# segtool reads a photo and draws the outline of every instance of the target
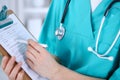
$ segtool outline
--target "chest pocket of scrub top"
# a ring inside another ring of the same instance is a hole
[[[57,54],[60,54],[58,55],[57,55],[60,59],[63,65],[67,66],[68,67],[73,70],[76,70],[81,67],[85,66],[88,62],[89,56],[91,55],[88,55],[87,46],[88,48],[89,42],[91,42],[88,36],[84,35],[83,36],[83,32],[79,32],[75,30],[77,29],[80,29],[79,26],[77,27],[79,28],[76,28],[77,26],[73,25],[75,24],[70,25],[68,24],[64,24],[66,25],[62,25],[66,28],[66,32],[64,37],[60,42],[58,39],[57,44],[58,48],[57,49]],[[65,57],[62,56],[64,55]]]
[[[109,49],[116,37],[120,29],[120,7],[113,6],[108,13],[108,14],[104,23],[103,28],[101,32],[100,40],[99,41],[98,50],[100,53],[104,53]],[[115,52],[116,54],[120,48],[120,35],[119,37],[113,48],[110,52],[109,55],[111,55],[115,57],[116,56]]]

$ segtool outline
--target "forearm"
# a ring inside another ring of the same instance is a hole
[[[102,79],[101,79],[90,77],[80,74],[77,73],[62,66],[61,67],[56,74],[51,77],[50,80],[104,80]]]

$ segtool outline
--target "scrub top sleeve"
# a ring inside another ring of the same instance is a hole
[[[41,42],[45,42],[43,40],[43,35],[44,37],[46,33],[47,35],[47,32],[51,25],[52,27],[54,23],[55,25],[55,12],[56,8],[55,1],[57,0],[52,0],[50,6],[46,17],[42,26],[42,29],[40,33],[39,40],[37,41]],[[45,30],[46,30],[46,31],[45,32]]]
[[[110,78],[109,80],[120,80],[120,66],[113,74]]]
[[[57,3],[58,3],[60,2],[56,0],[52,0],[51,3],[51,4],[49,8],[49,10],[43,24],[40,34],[38,41],[40,43],[46,43],[48,40],[50,35],[54,35],[53,34],[54,31],[52,31],[53,29],[56,25],[56,13],[57,7]],[[51,34],[51,32],[52,32],[52,33]]]

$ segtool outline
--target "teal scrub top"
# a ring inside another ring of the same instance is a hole
[[[94,54],[88,51],[88,47],[91,46],[95,49],[95,45],[96,39],[102,18],[106,9],[111,2],[113,0],[103,0],[95,10],[94,12],[91,12],[91,7],[90,0],[71,0],[63,26],[65,27],[66,31],[65,35],[62,40],[57,40],[59,39],[55,36],[55,32],[58,27],[59,29],[61,19],[63,14],[63,13],[67,0],[52,0],[52,2],[47,16],[43,26],[42,31],[40,35],[39,42],[42,43],[47,44],[48,46],[47,50],[52,54],[56,56],[60,59],[61,64],[74,71],[84,75],[94,77],[107,79],[114,80],[120,80],[120,76],[119,78],[120,72],[120,65],[119,67],[120,59],[120,36],[113,48],[107,56],[113,56],[115,60],[111,61],[99,58]],[[109,11],[108,15],[107,16],[102,29],[101,34],[99,41],[98,48],[98,53],[103,54],[106,52],[114,40],[117,34],[120,29],[120,3],[118,2],[119,3],[115,3]]]

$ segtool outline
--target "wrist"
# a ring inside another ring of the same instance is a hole
[[[48,78],[51,80],[61,80],[60,77],[61,79],[61,75],[63,70],[63,66],[62,65],[58,65],[56,69],[53,73],[54,74],[50,74],[52,75]]]

